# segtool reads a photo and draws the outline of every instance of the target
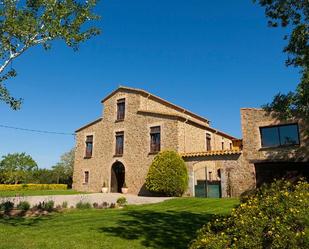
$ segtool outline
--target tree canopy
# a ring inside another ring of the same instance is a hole
[[[24,153],[16,153],[12,154],[9,154],[5,156],[3,156],[3,159],[0,163],[0,181],[4,183],[13,183],[15,184],[20,183],[24,183],[28,180],[26,179],[31,176],[32,172],[38,169],[37,164],[33,159],[31,156],[27,155]]]
[[[300,71],[302,75],[301,80],[297,87],[295,92],[290,92],[286,94],[278,93],[273,99],[272,103],[267,104],[263,107],[267,112],[272,112],[281,119],[285,119],[295,117],[300,117],[306,120],[309,120],[309,4],[308,0],[254,0],[254,2],[258,2],[261,6],[265,8],[265,14],[268,20],[269,27],[285,27],[292,32],[284,37],[288,42],[283,50],[288,56],[286,63],[287,66],[292,66],[300,68]]]
[[[44,49],[50,49],[52,40],[62,40],[70,47],[77,51],[79,44],[100,33],[100,30],[91,26],[91,21],[100,18],[92,12],[96,4],[97,0],[78,1],[72,0],[0,0],[0,101],[7,103],[13,109],[19,109],[22,101],[21,99],[16,99],[11,95],[4,82],[11,78],[16,76],[16,70],[8,68],[12,61],[18,57],[30,48],[38,45],[42,45]]]

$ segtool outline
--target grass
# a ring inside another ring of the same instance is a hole
[[[198,229],[217,215],[227,215],[238,202],[236,199],[209,199],[187,198],[180,198],[157,204],[138,206],[129,206],[123,209],[119,209],[97,210],[93,209],[85,210],[76,210],[55,214],[47,217],[33,218],[12,218],[8,219],[0,218],[0,249],[15,249],[19,248],[34,249],[44,248],[45,249],[64,249],[68,248],[73,249],[82,249],[86,248],[93,249],[131,249],[154,248],[161,249],[176,248],[178,249],[187,248],[188,244],[195,236]]]
[[[81,194],[85,194],[80,192],[78,192],[70,189],[68,190],[30,190],[12,191],[0,191],[0,197],[6,197],[23,196],[33,196],[52,195],[70,195]]]

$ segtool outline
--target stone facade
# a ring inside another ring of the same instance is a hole
[[[104,182],[108,184],[111,191],[112,171],[112,166],[118,162],[122,163],[125,169],[125,181],[130,193],[135,194],[147,194],[144,185],[145,180],[149,167],[155,156],[154,154],[150,153],[150,127],[161,126],[161,150],[174,150],[180,153],[200,152],[206,150],[206,133],[211,135],[212,150],[220,150],[223,142],[228,149],[234,138],[233,137],[210,127],[208,120],[142,90],[124,87],[120,87],[104,99],[101,103],[104,105],[103,114],[101,118],[77,130],[76,135],[76,149],[73,182],[73,188],[80,191],[95,192],[100,192]],[[122,156],[115,156],[116,141],[115,136],[116,132],[124,132],[124,151]],[[123,121],[116,121],[117,109],[117,101],[120,99],[125,99],[125,117]],[[86,136],[93,135],[93,152],[91,158],[85,158],[86,143]],[[87,184],[85,181],[85,171],[89,172],[89,180]]]
[[[147,92],[143,90],[124,87],[120,87],[102,101],[104,107],[102,117],[76,131],[76,149],[73,182],[73,188],[80,191],[93,192],[100,192],[105,181],[110,191],[117,192],[125,181],[130,193],[143,195],[149,194],[144,186],[145,180],[149,167],[156,155],[150,151],[151,136],[150,132],[152,127],[160,127],[160,144],[161,150],[173,150],[182,155],[187,165],[189,174],[189,187],[186,195],[195,196],[204,182],[208,192],[208,184],[217,183],[220,189],[220,197],[238,196],[245,191],[253,188],[260,183],[270,179],[278,173],[282,174],[286,172],[297,171],[308,176],[309,146],[309,138],[305,131],[305,125],[302,121],[296,120],[281,121],[259,109],[245,108],[241,110],[241,122],[243,137],[242,141],[211,127],[208,120]],[[298,124],[300,144],[291,146],[282,146],[274,148],[262,148],[261,134],[260,127],[266,127],[291,123]],[[124,137],[124,147],[122,155],[115,155],[116,137],[117,132],[122,132]],[[125,100],[125,119],[117,121],[117,104],[119,100]],[[86,142],[87,136],[93,136],[93,145],[92,156],[85,158]],[[123,179],[122,183],[115,175],[117,170],[122,173]],[[206,137],[210,137],[211,150],[207,149]],[[118,188],[113,185],[117,179]]]
[[[296,171],[295,173],[304,176],[309,176],[309,138],[306,132],[306,124],[301,120],[292,119],[288,120],[281,120],[272,114],[270,115],[261,109],[247,108],[243,108],[241,111],[241,117],[243,140],[243,147],[244,167],[255,176],[251,183],[259,186],[262,183],[274,178],[280,178],[283,176],[288,175],[289,172]],[[299,132],[299,144],[295,145],[283,146],[264,148],[262,145],[260,127],[272,127],[280,125],[288,125],[290,124],[297,124]]]

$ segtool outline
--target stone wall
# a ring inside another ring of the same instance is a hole
[[[218,175],[217,177],[216,173],[219,168],[221,172],[221,187],[222,197],[236,197],[245,191],[254,188],[255,184],[254,168],[249,165],[244,163],[244,159],[242,154],[237,154],[233,155],[211,156],[194,157],[185,159],[188,169],[190,177],[190,180],[188,193],[192,196],[194,196],[194,186],[198,179],[203,179],[204,176],[210,172],[212,172],[212,180],[219,180]],[[209,179],[209,174],[206,178]]]
[[[156,126],[161,126],[161,150],[174,150],[180,153],[187,152],[200,152],[206,150],[206,132],[211,133],[212,137],[212,150],[221,150],[222,136],[211,132],[207,131],[208,123],[197,118],[193,115],[185,114],[167,104],[162,103],[154,98],[147,98],[145,95],[131,89],[120,88],[122,89],[115,92],[103,101],[103,111],[101,120],[83,128],[78,130],[76,138],[76,155],[74,169],[74,181],[73,188],[80,191],[95,192],[99,192],[104,182],[111,185],[111,171],[112,165],[116,162],[121,162],[125,168],[125,181],[129,189],[129,193],[136,194],[148,194],[144,187],[145,180],[149,167],[156,155],[150,154],[150,128]],[[121,156],[115,156],[115,132],[124,132],[124,154]],[[87,135],[94,135],[93,157],[89,159],[85,159],[85,143]],[[126,109],[124,121],[116,121],[117,115],[117,100],[125,98]],[[84,184],[84,172],[89,170],[89,184]],[[228,150],[231,139],[224,138]],[[190,117],[190,123],[186,122],[183,117]]]
[[[284,121],[269,115],[261,109],[243,108],[241,111],[241,117],[243,140],[243,153],[248,162],[261,161],[309,161],[309,138],[305,131],[306,125],[303,121],[299,120],[293,120],[293,119]],[[265,126],[277,125],[282,124],[289,124],[292,123],[298,123],[299,127],[300,135],[300,146],[292,146],[273,148],[262,148],[261,143],[261,137],[259,128]]]

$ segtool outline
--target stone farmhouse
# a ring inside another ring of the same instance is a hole
[[[288,173],[309,176],[308,154],[308,137],[304,131],[304,124],[295,120],[283,123],[267,115],[261,109],[241,109],[241,116],[243,139],[239,139],[211,127],[209,120],[143,90],[125,87],[120,87],[101,101],[104,106],[102,117],[82,127],[76,131],[76,146],[73,185],[74,190],[90,192],[100,192],[103,185],[107,185],[110,192],[120,192],[124,185],[128,186],[129,193],[143,195],[149,194],[144,185],[148,169],[156,154],[162,150],[174,150],[181,154],[187,165],[189,174],[189,186],[186,195],[201,197],[219,197],[238,196],[245,191],[255,187],[276,177],[284,176]]]

